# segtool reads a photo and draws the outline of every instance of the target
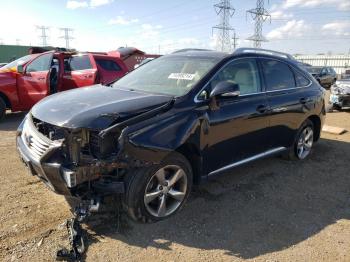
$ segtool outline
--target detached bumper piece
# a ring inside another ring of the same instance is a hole
[[[56,260],[65,261],[82,261],[83,254],[86,250],[86,243],[83,230],[81,224],[87,217],[91,215],[91,212],[98,212],[100,204],[100,199],[91,199],[90,201],[86,201],[82,202],[76,207],[73,218],[67,220],[66,223],[70,245],[70,250],[64,248],[57,251],[56,256]]]

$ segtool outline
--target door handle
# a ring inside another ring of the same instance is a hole
[[[268,106],[264,105],[259,105],[258,107],[257,105],[256,111],[260,113],[264,113],[268,111]]]
[[[37,80],[44,80],[46,78],[44,77],[38,77]]]

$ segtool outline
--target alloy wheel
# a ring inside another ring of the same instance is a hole
[[[302,131],[302,132],[299,138],[297,146],[297,154],[299,159],[303,159],[307,157],[309,154],[311,150],[311,148],[313,144],[313,131],[312,127],[308,126]]]
[[[152,176],[147,185],[144,196],[144,203],[147,210],[150,214],[156,217],[165,217],[170,215],[176,211],[180,207],[182,203],[185,199],[187,188],[187,176],[184,170],[180,167],[176,165],[169,165],[160,169]]]

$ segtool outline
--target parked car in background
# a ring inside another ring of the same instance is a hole
[[[349,75],[344,75],[343,74],[342,79],[336,81],[334,85],[331,87],[330,104],[331,104],[333,109],[340,110],[344,107],[350,107],[350,75],[348,74]]]
[[[107,194],[122,194],[123,206],[131,218],[143,222],[152,222],[167,218],[175,213],[182,207],[189,195],[192,185],[254,160],[282,153],[288,158],[299,160],[307,158],[314,144],[319,138],[325,115],[325,91],[294,59],[289,59],[287,55],[272,51],[248,48],[236,50],[233,54],[211,51],[185,50],[161,57],[133,71],[108,87],[99,86],[73,90],[48,97],[33,107],[19,127],[17,134],[17,147],[23,161],[33,175],[39,176],[51,189],[60,194],[74,197],[95,205]]]
[[[323,67],[319,67],[313,66],[311,67],[305,67],[310,74],[319,82],[321,86],[325,88],[329,88],[335,83],[337,79],[337,75],[335,71],[332,67],[325,66]]]
[[[32,106],[46,96],[59,92],[68,90],[79,87],[89,86],[100,83],[107,84],[120,78],[128,72],[128,69],[120,58],[104,53],[78,53],[49,51],[42,53],[28,55],[18,59],[0,68],[0,120],[5,114],[7,108],[13,112],[29,110]]]
[[[6,65],[8,63],[0,63],[0,68]]]

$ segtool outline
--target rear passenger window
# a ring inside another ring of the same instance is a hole
[[[122,71],[122,69],[115,61],[104,59],[96,59],[96,63],[103,69],[107,71]]]
[[[64,67],[65,71],[74,71],[81,70],[92,69],[92,67],[89,56],[85,55],[81,55],[83,56],[74,56],[67,58],[64,59]]]
[[[306,86],[310,84],[310,80],[305,77],[301,74],[297,72],[295,72],[295,76],[296,82],[298,87],[302,87]]]
[[[287,64],[274,60],[270,60],[264,59],[263,61],[262,59],[263,70],[265,77],[268,91],[272,91],[284,89],[292,88],[296,87],[296,85],[293,72],[291,70]]]

